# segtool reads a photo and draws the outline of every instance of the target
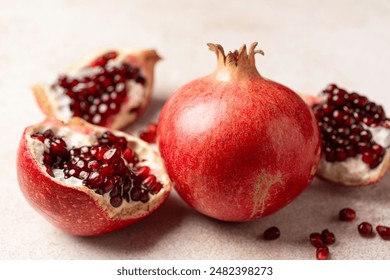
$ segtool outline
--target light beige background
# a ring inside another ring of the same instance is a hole
[[[389,80],[390,2],[385,0],[359,1],[215,1],[181,1],[177,0],[155,1],[75,1],[0,1],[0,106],[1,110],[0,133],[0,241],[0,259],[261,259],[314,259],[316,250],[308,244],[308,234],[327,228],[336,233],[337,243],[330,248],[332,259],[390,259],[390,243],[377,238],[363,239],[357,234],[356,225],[363,220],[390,225],[390,177],[371,187],[356,189],[334,187],[316,180],[298,199],[274,215],[249,223],[222,223],[200,215],[185,205],[174,192],[162,209],[146,220],[116,233],[94,238],[83,238],[66,235],[49,224],[27,204],[18,187],[15,169],[15,156],[18,142],[24,127],[42,120],[43,116],[36,105],[29,87],[35,82],[49,81],[70,64],[91,51],[105,47],[156,48],[164,59],[156,67],[156,83],[153,103],[137,126],[157,119],[161,106],[169,95],[182,84],[196,77],[210,73],[216,67],[215,55],[207,50],[206,42],[222,43],[227,50],[239,48],[241,44],[256,41],[265,52],[265,57],[257,57],[258,68],[264,76],[280,82],[300,92],[317,93],[332,81],[350,90],[355,90],[381,102],[389,112],[390,108]],[[340,223],[335,216],[342,207],[351,207],[357,210],[358,218],[354,223]],[[265,242],[259,237],[266,228],[276,225],[281,229],[281,238],[272,242]]]

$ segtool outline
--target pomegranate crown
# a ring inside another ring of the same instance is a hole
[[[252,77],[256,77],[260,76],[260,75],[256,68],[255,61],[255,54],[259,53],[260,54],[264,55],[264,52],[261,50],[256,50],[258,43],[254,41],[249,47],[249,52],[245,44],[238,50],[231,52],[230,50],[226,55],[223,48],[220,44],[207,43],[209,49],[216,53],[218,62],[216,71],[214,73],[219,80],[230,80],[235,78]]]

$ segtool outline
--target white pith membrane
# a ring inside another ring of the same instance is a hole
[[[129,79],[126,83],[128,89],[127,94],[127,98],[125,102],[121,104],[120,110],[117,114],[110,116],[108,123],[110,127],[116,128],[122,127],[136,118],[137,114],[136,109],[133,113],[129,113],[136,108],[141,108],[147,97],[146,86]],[[48,99],[55,118],[62,121],[67,122],[74,115],[70,108],[71,98],[65,94],[65,90],[61,87],[52,87],[49,85],[41,85]],[[89,58],[77,65],[67,72],[63,73],[68,76],[79,79],[86,76],[90,76],[96,74],[100,71],[100,67],[88,67],[96,58],[104,54],[104,52]],[[107,70],[119,65],[125,61],[126,57],[126,53],[118,51],[118,56],[115,58],[108,61],[106,66]],[[147,86],[148,81],[149,82],[142,68],[139,68],[141,76],[145,77]],[[119,83],[118,86],[122,86]]]
[[[382,162],[376,167],[372,169],[367,164],[362,161],[362,156],[360,153],[354,157],[349,157],[345,160],[340,162],[336,161],[332,162],[327,162],[323,153],[318,169],[317,174],[321,177],[332,182],[349,186],[354,186],[367,185],[377,181],[389,169],[390,163],[390,129],[382,126],[372,127],[361,122],[360,125],[371,132],[372,138],[376,143],[385,148],[386,152]],[[320,99],[325,100],[325,97]]]
[[[110,199],[109,192],[102,195],[95,193],[95,191],[82,184],[83,181],[74,177],[64,178],[64,174],[62,170],[58,169],[53,169],[54,178],[47,173],[43,164],[43,153],[48,151],[47,147],[40,141],[31,137],[34,133],[43,132],[48,129],[52,130],[55,136],[60,137],[64,140],[68,148],[78,148],[82,146],[91,146],[97,144],[97,138],[103,134],[106,130],[104,128],[98,129],[92,134],[85,134],[72,130],[68,127],[60,127],[48,125],[35,126],[27,135],[27,143],[30,148],[32,154],[39,164],[41,170],[45,175],[63,186],[80,190],[90,195],[100,206],[107,214],[111,218],[124,220],[125,219],[141,217],[155,209],[164,201],[165,197],[171,188],[171,183],[163,165],[162,160],[158,153],[144,141],[129,135],[116,131],[114,135],[127,138],[128,146],[138,155],[139,161],[138,166],[147,166],[151,169],[150,173],[156,177],[157,181],[161,183],[163,187],[157,194],[149,195],[149,201],[145,203],[131,200],[128,203],[124,198],[120,207],[113,207],[110,203]]]

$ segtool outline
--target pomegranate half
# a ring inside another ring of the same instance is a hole
[[[68,233],[76,235],[98,235],[119,229],[143,219],[159,208],[167,198],[170,192],[171,184],[163,166],[161,158],[150,145],[139,139],[124,133],[92,125],[78,118],[73,118],[66,124],[56,120],[48,119],[41,123],[26,128],[21,139],[17,156],[17,174],[20,187],[28,202],[41,214],[53,224]]]
[[[255,65],[255,53],[263,53],[255,48],[258,43],[252,43],[248,53],[245,44],[240,50],[225,54],[222,46],[215,44],[207,44],[216,53],[218,61],[217,69],[210,75],[191,81],[177,90],[164,105],[159,119],[157,131],[157,142],[168,173],[178,194],[190,205],[205,215],[226,221],[244,221],[251,220],[270,214],[287,205],[309,185],[316,173],[321,154],[321,141],[315,117],[300,97],[287,87],[262,77],[258,72]]]
[[[143,113],[151,98],[155,64],[160,58],[154,50],[143,50],[135,52],[124,50],[106,50],[95,54],[81,61],[59,77],[52,84],[37,84],[33,88],[36,99],[41,108],[46,115],[66,122],[72,117],[79,117],[93,124],[115,129],[120,129],[131,123]]]

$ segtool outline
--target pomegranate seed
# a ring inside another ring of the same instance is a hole
[[[316,259],[319,260],[328,260],[329,258],[329,250],[327,246],[321,246],[323,247],[318,247],[316,251]]]
[[[372,150],[376,155],[380,156],[384,155],[385,151],[383,147],[377,144],[373,144],[375,145],[372,145]]]
[[[390,240],[390,227],[378,225],[376,228],[376,230],[381,237],[382,239],[386,240]]]
[[[315,232],[315,233],[310,234],[310,242],[314,247],[319,248],[317,247],[322,247],[324,245],[322,241],[322,237],[320,233]]]
[[[136,173],[138,177],[142,180],[145,180],[149,175],[151,171],[149,167],[147,166],[142,166],[138,168]]]
[[[155,143],[156,141],[156,136],[157,124],[153,123],[150,123],[148,126],[146,131],[142,131],[139,136],[140,138],[149,143]]]
[[[363,222],[358,225],[358,230],[360,234],[364,236],[371,235],[373,234],[373,228],[371,224],[367,222]]]
[[[110,204],[114,207],[119,207],[122,203],[122,197],[118,195],[118,196],[111,197],[110,200]]]
[[[339,220],[344,221],[352,221],[356,218],[356,214],[355,210],[354,210],[350,208],[344,208],[340,210],[339,215]]]
[[[149,175],[143,182],[144,185],[148,186],[152,186],[157,183],[157,180],[155,176],[153,175]]]
[[[321,237],[323,244],[327,245],[331,245],[335,243],[335,235],[327,229],[324,229],[321,234]]]
[[[271,227],[265,230],[263,235],[265,240],[274,240],[279,238],[280,236],[280,230],[276,227]]]

